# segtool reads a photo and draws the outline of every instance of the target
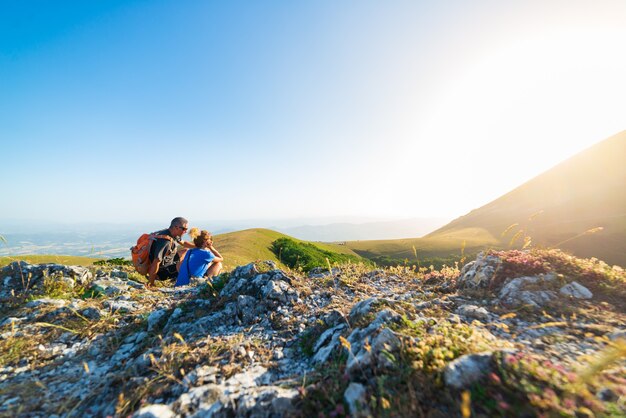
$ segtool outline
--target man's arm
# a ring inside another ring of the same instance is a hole
[[[181,241],[180,243],[183,247],[188,248],[196,248],[195,244],[194,244],[191,242],[185,241]]]

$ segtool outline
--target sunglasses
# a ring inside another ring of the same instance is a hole
[[[183,227],[179,225],[178,227],[177,225],[178,228],[184,231],[187,231],[188,229],[187,227]]]

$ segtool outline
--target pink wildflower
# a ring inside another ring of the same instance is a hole
[[[492,373],[489,374],[490,379],[491,379],[494,383],[499,384],[501,383],[501,380],[498,375],[492,372]]]
[[[519,358],[517,356],[513,355],[507,355],[506,359],[505,357],[505,362],[508,364],[514,364],[518,362],[519,360]]]
[[[565,398],[563,401],[563,406],[568,409],[574,409],[576,405],[576,402],[571,398]]]
[[[557,396],[553,389],[549,388],[547,388],[544,392],[545,396],[548,398],[556,398]]]

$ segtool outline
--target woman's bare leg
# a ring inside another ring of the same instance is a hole
[[[213,262],[209,267],[205,275],[205,277],[211,278],[218,275],[222,269],[222,263],[220,262]]]

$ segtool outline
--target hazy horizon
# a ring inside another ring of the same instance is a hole
[[[623,99],[626,95],[626,57],[622,52],[626,39],[626,2],[567,0],[512,2],[482,0],[473,2],[373,1],[232,2],[115,0],[104,2],[15,2],[4,5],[0,20],[0,128],[3,155],[0,183],[7,196],[0,207],[0,219],[48,219],[63,222],[121,222],[135,218],[160,225],[181,214],[192,220],[351,217],[381,219],[440,217],[453,219],[483,205],[577,153],[626,128]]]
[[[32,221],[15,222],[0,221],[0,234],[6,241],[0,243],[0,256],[11,256],[43,254],[76,255],[107,258],[114,257],[129,257],[129,250],[141,233],[151,232],[167,227],[170,223],[132,222],[121,223],[89,222],[80,222],[72,223]],[[440,218],[416,218],[410,219],[346,223],[344,218],[308,218],[300,221],[309,221],[299,223],[294,219],[264,221],[256,220],[226,221],[190,221],[190,225],[209,230],[215,235],[253,228],[268,228],[306,241],[323,241],[328,242],[419,237],[445,224],[447,220]],[[331,222],[341,220],[344,222]],[[186,234],[185,239],[190,239]]]

